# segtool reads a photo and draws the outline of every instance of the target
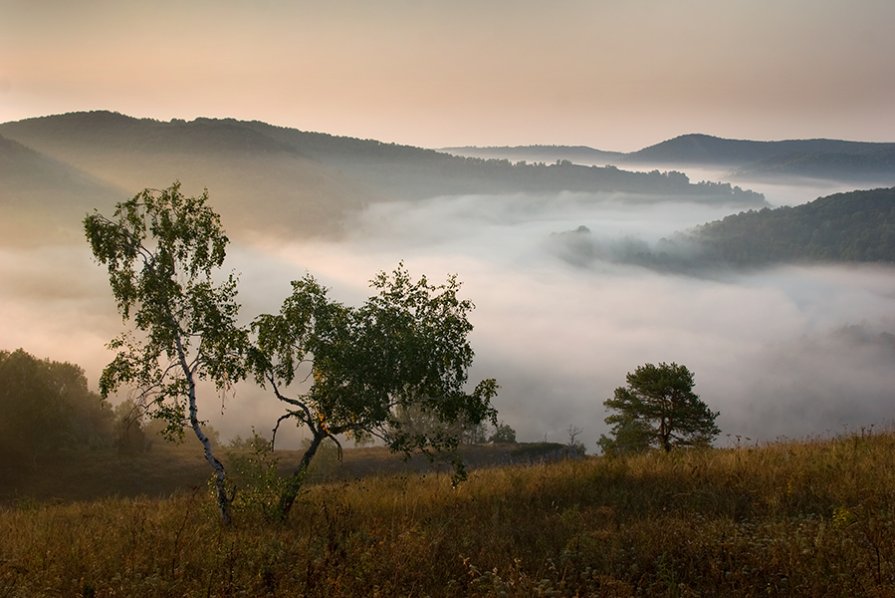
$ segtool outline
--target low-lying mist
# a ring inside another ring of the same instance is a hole
[[[227,266],[241,273],[240,296],[247,321],[257,314],[277,310],[292,281],[309,271],[332,289],[333,297],[355,305],[368,295],[367,281],[379,270],[390,270],[402,259],[414,275],[426,274],[433,282],[455,272],[463,282],[464,295],[474,301],[472,344],[477,353],[471,380],[495,376],[502,387],[496,402],[500,417],[516,429],[521,440],[566,441],[569,425],[580,428],[589,452],[605,429],[603,402],[638,364],[662,361],[683,363],[696,373],[696,391],[719,416],[723,445],[738,436],[756,440],[834,434],[850,428],[891,423],[891,390],[895,385],[895,276],[890,268],[829,266],[783,267],[746,273],[720,272],[707,279],[661,273],[598,258],[575,264],[557,253],[554,234],[586,226],[601,243],[652,243],[673,233],[729,214],[730,208],[674,201],[658,203],[620,194],[561,194],[545,195],[443,197],[425,201],[380,203],[354,214],[339,239],[307,241],[257,235],[238,237],[229,252]],[[102,346],[121,328],[103,270],[91,261],[86,243],[73,248],[5,249],[0,252],[0,314],[6,323],[0,348],[23,348],[38,356],[75,362],[85,367],[92,387],[110,355]],[[222,403],[215,395],[205,402],[205,417],[226,436],[270,429],[280,409],[276,401],[246,384]]]

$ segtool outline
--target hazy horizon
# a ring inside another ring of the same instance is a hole
[[[721,4],[700,0],[679,3],[561,2],[417,3],[393,0],[372,4],[323,5],[304,1],[155,3],[146,5],[91,0],[77,3],[0,0],[0,122],[70,111],[104,109],[163,120],[203,116],[261,120],[295,128],[428,147],[543,144],[586,145],[604,150],[631,151],[687,132],[754,140],[813,138],[895,141],[895,80],[890,73],[895,44],[888,27],[895,19],[895,4],[881,0],[868,0],[857,7],[832,0],[773,3],[738,0]]]
[[[697,391],[711,408],[720,411],[721,445],[746,437],[756,441],[834,434],[861,427],[891,425],[889,401],[895,373],[889,365],[895,354],[894,279],[891,266],[855,265],[782,266],[749,271],[716,272],[704,277],[670,274],[598,259],[582,263],[566,260],[553,241],[554,234],[585,225],[604,243],[635,239],[649,244],[676,231],[725,215],[730,208],[681,201],[655,204],[631,203],[624,194],[560,194],[465,195],[374,204],[350,215],[344,236],[315,239],[247,235],[234,223],[223,222],[234,239],[225,268],[240,272],[240,297],[246,322],[259,313],[276,311],[289,290],[289,282],[310,272],[329,287],[334,298],[356,306],[370,293],[366,283],[377,271],[393,269],[403,259],[413,275],[436,281],[456,272],[463,283],[463,295],[474,301],[472,345],[477,354],[470,380],[495,376],[502,388],[495,402],[501,418],[516,429],[522,441],[567,441],[565,431],[571,423],[584,431],[581,438],[592,453],[598,435],[605,432],[603,402],[637,364],[673,360],[694,370]],[[0,250],[0,272],[6,282],[0,296],[0,317],[18,324],[4,333],[4,349],[23,347],[36,356],[71,361],[86,368],[90,387],[95,389],[100,370],[112,356],[103,345],[121,329],[103,268],[93,264],[86,244]],[[223,401],[211,391],[202,398],[203,416],[227,437],[270,428],[281,408],[273,398],[247,384]],[[294,447],[298,438],[293,431],[280,438]]]

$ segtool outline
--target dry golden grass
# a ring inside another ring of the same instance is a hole
[[[477,470],[461,488],[452,489],[447,475],[404,474],[309,486],[286,524],[267,523],[256,509],[244,508],[233,527],[222,529],[205,489],[167,499],[114,499],[61,505],[25,504],[0,510],[0,596],[428,596],[723,596],[895,596],[895,435],[886,434],[735,449],[653,454],[618,460],[596,458],[545,465]]]

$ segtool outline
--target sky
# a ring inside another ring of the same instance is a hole
[[[203,116],[254,119],[290,127],[420,146],[567,144],[628,152],[685,133],[699,132],[730,138],[769,139],[822,137],[895,142],[895,36],[891,35],[895,4],[889,0],[723,0],[632,0],[482,1],[382,0],[375,2],[308,2],[300,0],[111,1],[0,0],[0,122],[80,110],[105,109],[162,120]]]

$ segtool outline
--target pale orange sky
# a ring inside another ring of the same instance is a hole
[[[895,3],[890,0],[739,0],[471,1],[388,0],[331,3],[277,0],[116,1],[0,0],[0,122],[77,110],[104,109],[163,120],[207,116],[255,119],[297,128],[431,147],[455,145],[582,144],[604,149],[633,150],[683,133],[700,132],[734,138],[769,139],[817,137],[895,141]]]

